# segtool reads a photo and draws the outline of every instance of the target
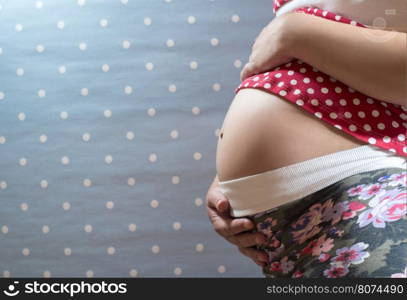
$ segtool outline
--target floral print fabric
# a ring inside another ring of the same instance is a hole
[[[306,197],[255,215],[250,216],[256,225],[256,230],[266,235],[268,240],[258,249],[265,250],[269,257],[269,263],[262,269],[266,277],[325,277],[329,278],[348,277],[389,277],[398,278],[407,276],[407,194],[406,187],[407,175],[405,170],[397,168],[387,168],[362,173],[348,177],[317,192]]]

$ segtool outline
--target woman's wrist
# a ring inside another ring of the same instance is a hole
[[[290,12],[279,17],[285,17],[282,34],[283,45],[285,53],[290,56],[299,59],[303,59],[303,57],[306,57],[306,52],[309,51],[308,48],[314,41],[314,35],[315,31],[311,29],[315,23],[313,22],[319,21],[313,16],[303,14],[305,13],[295,12]]]

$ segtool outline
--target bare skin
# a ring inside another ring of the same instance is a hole
[[[247,88],[239,91],[228,110],[219,136],[216,157],[217,173],[219,181],[224,181],[267,171],[332,153],[357,147],[365,144],[365,143],[320,120],[316,117],[293,104],[275,95],[256,89]]]

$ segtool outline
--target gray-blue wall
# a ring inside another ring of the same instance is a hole
[[[218,132],[239,81],[239,73],[249,54],[254,39],[272,17],[272,0],[113,0],[109,1],[45,0],[0,0],[0,276],[20,277],[24,276],[121,277],[133,276],[154,277],[184,276],[189,277],[253,277],[262,276],[258,267],[214,232],[206,216],[205,195],[215,173],[215,157]]]

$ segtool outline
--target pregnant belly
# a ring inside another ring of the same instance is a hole
[[[258,89],[247,88],[239,91],[236,95],[225,117],[219,136],[216,157],[216,167],[219,180],[223,181],[256,174],[293,164],[324,155],[361,146],[366,144],[357,139],[324,122],[293,104],[277,96]]]

